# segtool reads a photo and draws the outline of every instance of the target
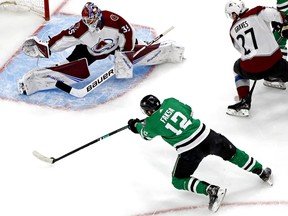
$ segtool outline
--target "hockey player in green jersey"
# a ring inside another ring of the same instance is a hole
[[[144,113],[149,116],[143,122],[138,119],[130,119],[128,122],[128,128],[133,132],[141,135],[145,140],[149,140],[157,136],[161,136],[166,142],[176,149],[178,155],[172,175],[172,183],[175,188],[209,196],[209,210],[216,212],[220,206],[227,190],[220,187],[209,183],[192,176],[195,171],[203,159],[209,155],[215,155],[220,157],[224,160],[230,162],[247,171],[257,175],[264,181],[272,185],[271,176],[272,172],[270,168],[263,169],[261,164],[256,160],[243,151],[234,146],[226,137],[209,128],[202,122],[198,119],[193,118],[193,114],[192,109],[189,105],[185,104],[174,98],[165,99],[161,105],[158,98],[152,95],[147,95],[141,100],[140,105]]]
[[[273,23],[272,25],[273,29],[273,34],[281,50],[282,56],[283,59],[287,60],[287,46],[286,48],[287,39],[281,35],[281,31],[282,27],[281,24],[277,23]],[[270,78],[265,78],[263,84],[266,86],[279,89],[285,90],[286,88],[285,82],[278,78],[274,78],[268,77]],[[288,0],[277,0],[277,8],[286,18],[288,14]]]

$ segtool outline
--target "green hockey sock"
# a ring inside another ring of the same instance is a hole
[[[201,194],[208,195],[206,191],[206,190],[209,185],[209,183],[205,182],[193,177],[189,178],[180,179],[175,177],[172,178],[172,183],[174,186],[176,188],[180,190],[187,190],[196,193]]]
[[[245,170],[249,172],[253,172],[255,169],[262,170],[262,165],[256,160],[252,157],[251,157],[243,151],[236,149],[236,151],[234,155],[229,161],[234,164]]]

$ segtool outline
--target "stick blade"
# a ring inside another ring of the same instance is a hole
[[[40,160],[50,164],[53,164],[54,160],[55,159],[46,157],[38,152],[37,151],[33,151],[32,154],[37,158]]]
[[[55,85],[58,89],[62,89],[61,90],[66,92],[69,93],[71,92],[72,87],[63,82],[59,81],[57,81]]]
[[[66,84],[66,83],[59,81],[57,81],[55,85],[57,88],[71,95],[76,97],[81,98],[87,95],[88,93],[86,89],[87,88],[80,89],[76,89],[71,86]]]

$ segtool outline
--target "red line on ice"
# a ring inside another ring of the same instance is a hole
[[[285,206],[286,204],[288,207],[288,201],[260,201],[258,202],[241,202],[223,203],[221,206],[221,208],[229,206],[259,206],[257,205],[266,206],[274,206],[281,205]],[[176,208],[169,209],[163,210],[156,210],[153,212],[146,213],[134,215],[135,216],[152,216],[165,214],[170,213],[176,213],[176,212],[180,213],[180,212],[192,210],[197,209],[208,208],[208,206],[206,205],[199,205],[195,206],[191,206]]]

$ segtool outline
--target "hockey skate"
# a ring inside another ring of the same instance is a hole
[[[214,212],[217,212],[225,196],[227,189],[223,189],[219,187],[214,185],[211,185],[206,189],[209,197],[209,205],[208,209]]]
[[[27,94],[26,91],[25,86],[23,80],[18,80],[18,84],[17,82],[18,86],[17,84],[18,88],[18,93],[21,94],[26,95]]]
[[[267,77],[269,78],[265,78],[263,82],[263,85],[269,87],[283,90],[287,90],[286,89],[285,81],[284,83],[281,79],[275,78],[271,78]]]
[[[249,116],[249,112],[251,104],[250,100],[245,98],[239,102],[233,105],[228,106],[228,108],[226,112],[226,114],[234,116],[247,117]]]
[[[264,169],[264,171],[263,169],[259,175],[260,178],[265,182],[266,182],[271,186],[273,185],[272,178],[271,180],[272,170],[268,167]]]

